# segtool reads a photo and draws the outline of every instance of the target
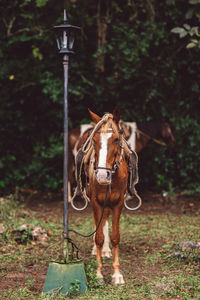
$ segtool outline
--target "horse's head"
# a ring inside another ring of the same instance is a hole
[[[174,145],[176,141],[176,140],[172,132],[171,127],[168,121],[164,120],[162,122],[161,132],[161,136],[164,140],[169,146],[174,146]]]
[[[112,114],[105,114],[102,119],[97,115],[89,110],[92,119],[95,124],[103,122],[102,123],[99,128],[98,126],[93,136],[93,140],[95,155],[95,174],[97,182],[102,185],[107,185],[111,184],[112,174],[115,167],[116,159],[120,151],[120,139],[119,126],[118,126],[120,118],[120,114],[119,110],[115,109]]]

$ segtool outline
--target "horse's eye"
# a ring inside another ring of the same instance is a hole
[[[117,138],[116,138],[114,139],[114,143],[116,143],[120,140]]]

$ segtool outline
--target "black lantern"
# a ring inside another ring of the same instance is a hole
[[[63,24],[56,26],[54,26],[54,28],[56,35],[57,46],[60,54],[65,55],[73,54],[74,53],[73,48],[75,37],[75,32],[80,29],[80,27],[71,25],[67,22],[66,10],[64,10],[64,20]]]

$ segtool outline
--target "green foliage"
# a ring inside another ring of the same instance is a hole
[[[176,27],[171,30],[172,34],[173,33],[179,34],[179,37],[182,38],[187,36],[194,37],[192,38],[191,38],[189,43],[187,44],[186,48],[190,49],[191,48],[197,47],[200,48],[200,41],[199,39],[200,35],[198,26],[191,27],[190,25],[186,24],[184,24],[183,27]]]
[[[73,281],[75,282],[71,282],[71,285],[68,291],[67,295],[70,296],[74,296],[79,294],[80,292],[80,281],[78,280]]]
[[[92,260],[88,262],[85,266],[85,270],[88,282],[88,288],[91,290],[98,288],[100,285],[99,280],[96,276],[96,272],[97,264],[96,260]]]
[[[142,187],[168,190],[179,189],[198,191],[199,173],[198,167],[199,119],[198,105],[200,88],[199,61],[199,32],[196,25],[199,9],[199,1],[161,1],[155,5],[151,2],[151,6],[146,2],[119,1],[110,3],[108,0],[101,4],[100,17],[95,1],[67,1],[67,9],[69,20],[72,24],[80,25],[82,29],[75,42],[75,55],[70,59],[69,78],[69,127],[73,128],[89,120],[87,107],[101,115],[106,111],[112,111],[116,104],[120,107],[123,119],[129,121],[138,121],[150,120],[166,117],[170,119],[177,142],[175,149],[170,151],[157,145],[150,145],[140,157],[140,178]],[[0,188],[5,189],[27,186],[37,189],[55,190],[60,189],[62,182],[63,82],[62,64],[57,52],[55,40],[52,31],[53,26],[62,22],[63,10],[62,4],[55,1],[40,0],[0,1],[0,28],[1,32],[0,49],[1,68],[0,73],[0,118],[3,125],[0,129]],[[106,24],[106,43],[98,46],[97,19]],[[183,36],[192,38],[187,48],[193,47],[192,51],[185,48],[185,39],[179,39],[171,31]],[[103,63],[104,71],[99,70]]]
[[[186,48],[190,49],[195,47],[200,48],[200,41],[199,36],[200,38],[199,27],[197,26],[192,26],[188,24],[184,24],[183,27],[176,27],[171,30],[172,33],[179,34],[180,39],[181,38],[185,38],[183,37],[189,36],[189,42],[186,47]],[[189,4],[191,5],[187,12],[185,16],[186,20],[193,21],[196,17],[197,21],[196,23],[198,24],[200,19],[200,1],[198,0],[188,0]]]

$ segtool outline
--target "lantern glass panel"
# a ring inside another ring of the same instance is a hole
[[[61,48],[61,44],[59,32],[57,35],[56,33],[56,37],[57,47],[59,51]]]
[[[69,50],[72,50],[73,48],[75,38],[73,29],[71,32],[70,30],[69,37],[69,44],[68,47],[69,45]]]
[[[62,42],[62,48],[67,49],[68,43],[68,38],[67,31],[65,30],[63,31]]]

